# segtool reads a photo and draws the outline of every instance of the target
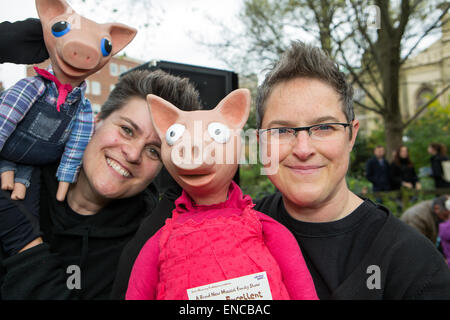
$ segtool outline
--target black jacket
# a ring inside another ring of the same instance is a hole
[[[390,174],[390,170],[388,162],[383,158],[381,163],[375,156],[367,161],[366,166],[366,176],[368,180],[372,183],[374,192],[381,191],[386,191],[390,190],[390,180],[389,176]]]
[[[413,184],[414,187],[419,180],[413,165],[408,165],[405,161],[401,161],[399,165],[394,162],[391,163],[390,168],[391,186],[393,190],[398,190],[402,187],[402,182],[408,182]]]
[[[349,300],[360,299],[416,299],[420,300],[431,299],[450,299],[450,270],[442,256],[428,239],[409,226],[392,216],[387,209],[366,200],[353,212],[341,220],[324,223],[305,223],[291,218],[284,207],[281,194],[277,193],[263,199],[257,203],[255,209],[267,214],[286,226],[294,235],[298,241],[315,284],[319,299]],[[379,283],[373,282],[374,276],[379,276]]]
[[[11,22],[6,21],[0,23],[0,63],[9,62],[19,64],[32,64],[41,62],[49,58],[49,56],[44,41],[42,27],[39,19],[30,18],[23,21]]]
[[[41,229],[43,233],[44,244],[39,245],[2,261],[6,270],[1,288],[2,299],[109,299],[120,255],[125,245],[135,234],[142,220],[151,210],[157,202],[156,191],[152,193],[150,189],[132,198],[111,201],[109,205],[93,216],[81,216],[72,211],[66,203],[57,202],[55,197],[56,193],[57,182],[55,178],[56,166],[52,166],[50,170],[45,167],[42,171],[41,214]],[[78,267],[80,271],[81,289],[68,289],[68,282],[72,283],[70,277],[76,273],[70,270],[70,266]]]
[[[430,158],[430,159],[432,174],[433,179],[434,179],[436,189],[437,188],[450,188],[450,182],[445,181],[443,177],[444,177],[444,175],[442,165],[442,161],[450,160],[450,158],[449,158],[445,156],[435,155]]]

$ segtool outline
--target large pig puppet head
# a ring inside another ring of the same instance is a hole
[[[100,24],[79,15],[63,0],[37,0],[35,1],[38,14],[42,24],[45,43],[50,57],[55,76],[63,83],[70,83],[73,87],[77,86],[87,77],[102,68],[110,59],[114,55],[124,48],[136,35],[136,29],[117,23],[110,23]]]
[[[240,158],[242,129],[248,118],[250,107],[250,92],[246,89],[239,89],[230,93],[212,110],[182,111],[167,101],[157,96],[151,94],[146,97],[150,107],[153,124],[161,140],[161,155],[162,161],[170,174],[198,205],[210,205],[225,201],[230,183],[238,167],[238,162]]]

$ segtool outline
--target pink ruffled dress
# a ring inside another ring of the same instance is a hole
[[[295,299],[317,299],[313,283],[296,240],[288,230],[276,221],[265,215],[252,209],[254,205],[249,196],[243,196],[239,187],[232,181],[227,200],[223,203],[206,206],[195,205],[192,200],[185,192],[176,200],[172,218],[166,220],[166,224],[143,247],[133,267],[126,298],[131,299],[188,300],[187,289],[225,280],[265,271],[268,277],[272,298],[276,300]]]

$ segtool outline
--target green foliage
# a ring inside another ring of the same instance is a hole
[[[441,106],[439,101],[434,101],[427,109],[422,116],[408,126],[406,132],[407,141],[405,144],[408,148],[410,153],[410,157],[415,165],[416,169],[426,166],[431,166],[429,160],[430,156],[427,152],[428,145],[433,142],[441,143],[447,146],[447,149],[450,145],[450,103],[446,106]]]
[[[425,190],[419,191],[410,189],[402,188],[401,190],[397,191],[386,192],[370,193],[365,196],[375,202],[380,203],[384,206],[387,207],[394,216],[399,217],[409,208],[420,202],[432,199],[440,195],[444,194],[448,194],[450,191],[449,189],[434,190]]]
[[[368,148],[368,138],[364,136],[358,136],[356,140],[352,151],[350,155],[350,164],[348,172],[348,176],[359,179],[364,177],[365,173],[364,174],[365,168],[365,164],[370,157],[372,157],[372,149]]]
[[[240,165],[240,185],[242,189],[244,194],[248,194],[255,200],[259,199],[271,193],[275,192],[275,188],[266,175],[261,175],[261,170],[262,166],[258,163],[259,164],[245,165]]]

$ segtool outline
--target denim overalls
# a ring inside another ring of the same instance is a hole
[[[0,153],[0,172],[11,170],[15,171],[15,181],[22,183],[28,187],[33,168],[31,165],[43,165],[58,162],[61,158],[64,151],[65,145],[70,135],[75,116],[81,103],[81,88],[75,88],[62,106],[58,113],[54,100],[54,95],[51,88],[47,87],[44,93],[30,109],[23,119],[17,126],[15,130],[9,137]]]

